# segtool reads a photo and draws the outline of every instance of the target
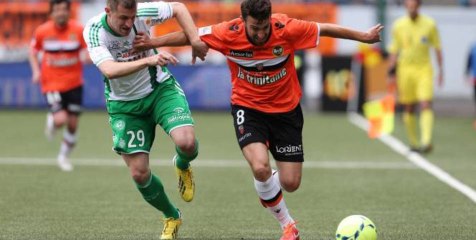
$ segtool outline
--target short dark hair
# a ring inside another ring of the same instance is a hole
[[[114,11],[118,9],[116,8],[120,5],[125,8],[128,9],[132,9],[137,7],[137,0],[107,0],[107,5],[110,9]]]
[[[241,3],[241,14],[243,19],[246,20],[247,17],[250,16],[254,18],[259,21],[262,21],[270,18],[272,11],[271,3],[270,0],[246,0]]]
[[[67,4],[67,7],[69,11],[71,7],[71,1],[69,0],[50,0],[49,3],[49,11],[51,14],[53,10],[53,6],[58,4],[65,3]]]

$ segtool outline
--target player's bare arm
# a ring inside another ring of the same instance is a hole
[[[438,85],[439,87],[443,87],[444,83],[444,79],[443,62],[443,55],[441,49],[436,49],[435,51],[438,65],[438,69],[439,69],[437,77]]]
[[[184,32],[180,31],[181,32],[176,32],[168,34],[155,38],[150,38],[148,34],[141,32],[136,35],[133,43],[134,51],[137,52],[148,50],[153,48],[157,48],[167,46],[175,47],[176,46],[183,46],[190,45],[190,42]]]
[[[135,38],[133,43],[134,51],[136,52],[148,50],[153,48],[157,48],[165,46],[172,46],[170,47],[178,46],[182,46],[191,45],[189,40],[183,31],[175,32],[161,36],[157,38],[150,38],[148,34],[144,33],[138,33]],[[201,46],[197,49],[193,47],[192,60],[192,64],[194,64],[197,57],[204,61],[206,53],[209,48],[204,42],[200,41],[201,42],[197,44]],[[201,49],[205,49],[205,54],[204,56]]]
[[[165,52],[161,52],[155,55],[140,59],[135,61],[129,62],[118,62],[110,60],[105,61],[98,66],[103,75],[109,79],[113,79],[125,76],[133,73],[145,67],[158,65],[163,66],[169,64],[177,64],[178,60],[174,56],[169,53]]]
[[[199,57],[200,59],[204,60],[208,50],[206,44],[201,41],[198,35],[197,29],[189,12],[184,4],[176,2],[172,2],[171,5],[173,9],[174,15],[185,34],[189,40],[191,47],[192,45],[194,59],[193,64],[195,61],[195,57]]]
[[[384,27],[380,23],[374,26],[365,32],[359,31],[334,24],[320,23],[320,36],[324,36],[345,39],[354,40],[366,43],[374,43],[381,42],[380,33]]]
[[[39,83],[41,74],[39,64],[38,53],[35,49],[31,49],[30,52],[29,57],[29,61],[32,72],[32,82],[36,84],[37,83]]]

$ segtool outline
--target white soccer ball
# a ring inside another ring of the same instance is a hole
[[[337,228],[336,235],[336,240],[377,240],[377,230],[375,224],[368,218],[362,215],[352,215],[343,219],[339,224]]]

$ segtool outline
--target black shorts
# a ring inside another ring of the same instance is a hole
[[[45,95],[49,107],[49,111],[53,113],[57,112],[61,110],[65,110],[69,113],[79,115],[82,110],[82,100],[83,90],[82,85],[78,87],[73,89],[65,92],[46,92]]]
[[[276,161],[291,162],[304,162],[302,141],[303,117],[302,110],[299,104],[293,111],[282,113],[266,113],[233,104],[231,108],[237,140],[241,149],[250,143],[259,142],[266,144]]]

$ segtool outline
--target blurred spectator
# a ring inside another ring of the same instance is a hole
[[[467,67],[466,72],[467,70],[468,81],[472,86],[473,84],[474,93],[474,97],[475,103],[476,105],[476,41],[471,48],[468,56]],[[476,119],[473,123],[473,126],[476,130]]]

